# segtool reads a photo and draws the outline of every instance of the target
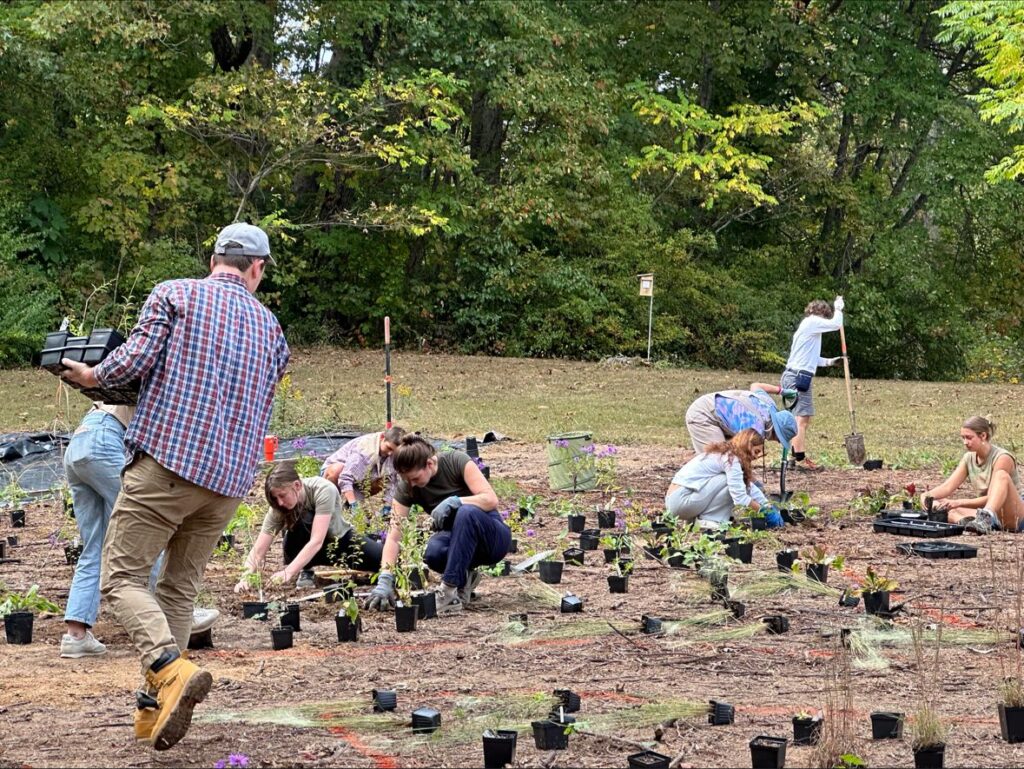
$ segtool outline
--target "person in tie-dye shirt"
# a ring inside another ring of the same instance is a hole
[[[325,460],[321,469],[321,476],[335,484],[350,507],[355,506],[367,496],[378,493],[383,489],[383,506],[389,511],[397,478],[391,457],[406,431],[400,427],[394,426],[384,431],[365,434],[347,442]]]
[[[784,455],[789,452],[790,442],[796,434],[796,423],[789,411],[779,409],[771,396],[756,383],[748,390],[729,390],[706,394],[694,401],[687,410],[685,421],[695,451],[700,454],[708,445],[728,440],[744,429],[751,428],[764,438],[776,440],[782,444]]]

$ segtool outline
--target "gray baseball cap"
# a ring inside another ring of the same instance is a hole
[[[217,237],[214,249],[215,254],[224,255],[233,254],[265,259],[276,266],[276,261],[270,253],[269,240],[267,234],[259,227],[247,223],[237,222],[222,229]]]

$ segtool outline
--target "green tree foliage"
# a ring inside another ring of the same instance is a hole
[[[397,344],[511,355],[594,357],[645,352],[647,304],[637,296],[636,273],[656,273],[654,354],[683,363],[778,370],[807,300],[845,293],[854,370],[861,375],[938,378],[1012,369],[985,363],[1021,342],[1021,191],[1015,183],[1024,159],[1012,136],[1021,129],[1021,3],[918,0],[700,0],[462,2],[455,0],[223,0],[113,0],[103,3],[16,1],[0,6],[0,292],[15,299],[0,309],[0,365],[25,361],[64,313],[85,323],[128,323],[140,298],[159,279],[203,274],[215,231],[237,217],[266,226],[281,266],[269,272],[264,291],[292,340],[379,344],[383,315],[392,316]]]

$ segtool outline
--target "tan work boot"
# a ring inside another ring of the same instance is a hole
[[[134,717],[134,730],[136,740],[150,742],[152,738],[153,728],[157,720],[159,704],[155,697],[150,692],[136,691],[137,708]]]
[[[167,750],[182,739],[189,729],[195,705],[204,700],[212,685],[212,675],[180,656],[161,667],[158,672],[146,671],[147,684],[157,693],[158,708],[151,732],[151,744],[157,750]]]

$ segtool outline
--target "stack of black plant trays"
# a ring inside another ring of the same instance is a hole
[[[65,368],[61,362],[64,358],[92,366],[98,365],[115,349],[125,342],[124,337],[115,329],[95,329],[86,337],[76,337],[63,330],[48,334],[40,355],[40,366],[58,376]],[[91,400],[113,405],[133,405],[137,403],[139,384],[137,380],[124,386],[85,388],[73,382],[66,381],[67,384],[79,390]]]

